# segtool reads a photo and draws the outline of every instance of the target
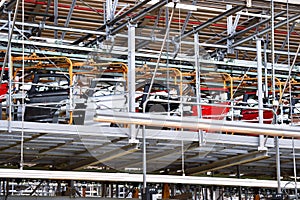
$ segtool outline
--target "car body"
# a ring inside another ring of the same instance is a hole
[[[229,92],[227,88],[209,87],[208,88],[204,87],[200,89],[200,94],[201,98],[200,103],[203,104],[198,107],[201,108],[201,117],[205,119],[224,120],[226,117],[230,109],[228,105],[229,105],[228,96],[228,92]],[[192,108],[192,116],[198,116],[198,110],[197,105],[193,105]]]
[[[257,93],[255,92],[245,92],[243,95],[242,99],[242,103],[239,104],[241,105],[240,120],[242,121],[254,123],[258,123],[259,121],[258,99]],[[268,107],[264,106],[264,108],[269,108],[263,110],[263,123],[270,124],[272,123],[274,116],[272,109],[272,107]],[[248,106],[249,108],[249,109],[247,108]]]
[[[57,123],[61,117],[64,124],[68,121],[66,114],[66,106],[69,98],[70,90],[70,83],[68,74],[62,73],[34,73],[33,76],[32,84],[29,90],[26,93],[25,100],[24,121],[43,122],[53,122]]]
[[[176,111],[179,107],[179,102],[175,102],[180,100],[179,99],[179,90],[178,86],[174,85],[173,85],[169,87],[167,85],[156,83],[151,85],[151,92],[149,92],[150,88],[150,83],[146,83],[142,85],[141,85],[137,88],[136,95],[136,101],[137,105],[136,112],[158,112],[162,114],[166,114],[168,112],[175,113]],[[145,105],[143,104],[146,103]]]
[[[104,123],[94,122],[94,117],[101,114],[102,112],[109,113],[113,114],[114,112],[125,111],[127,110],[127,106],[126,85],[124,78],[103,76],[98,78],[93,78],[89,80],[89,84],[80,95],[76,95],[75,102],[75,109],[73,115],[74,124],[79,125],[93,125],[110,126],[110,123]]]

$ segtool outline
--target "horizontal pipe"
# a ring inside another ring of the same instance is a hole
[[[30,23],[24,22],[20,22],[16,21],[15,24],[21,26],[21,25],[24,26],[39,28],[52,30],[65,31],[79,33],[88,33],[96,35],[106,35],[106,33],[104,32],[98,31],[86,30],[74,28],[63,27],[47,25],[43,24]],[[0,20],[0,23],[5,24],[7,23],[7,20]]]
[[[3,178],[43,179],[60,180],[97,181],[120,182],[132,182],[130,183],[138,182],[142,183],[142,174],[118,173],[85,172],[67,171],[33,170],[6,169],[5,169],[0,169],[0,177]],[[274,180],[268,180],[246,179],[230,178],[208,177],[183,176],[173,175],[155,175],[147,174],[147,183],[173,183],[205,185],[235,186],[252,187],[273,188],[277,188],[277,182]],[[295,188],[295,184],[288,184],[288,181],[281,181],[281,185],[287,189]],[[300,188],[300,183],[296,185]]]
[[[184,117],[161,115],[156,115],[149,113],[137,113],[117,112],[112,113],[102,113],[101,116],[96,116],[93,121],[100,122],[107,122],[121,124],[131,124],[151,126],[162,127],[177,128],[181,128],[195,130],[204,130],[236,133],[248,135],[248,134],[257,135],[279,136],[300,138],[300,127],[290,126],[286,125],[262,124],[258,125],[257,123],[250,123],[238,121],[213,120],[209,119],[202,119],[194,117]]]

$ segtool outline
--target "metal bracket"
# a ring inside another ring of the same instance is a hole
[[[180,45],[178,41],[177,43],[174,37],[173,37],[171,42],[174,46],[173,59],[175,59],[179,51],[180,47]]]
[[[45,22],[40,22],[39,24],[39,28],[40,30],[44,30],[45,26]]]
[[[246,0],[246,7],[252,7],[252,0]]]

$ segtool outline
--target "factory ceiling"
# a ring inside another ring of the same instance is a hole
[[[120,57],[124,59],[128,53],[128,28],[129,24],[135,27],[135,49],[137,54],[142,55],[143,59],[147,61],[156,59],[160,53],[171,60],[181,59],[185,60],[194,55],[194,43],[195,33],[197,33],[200,45],[200,55],[220,60],[227,59],[256,60],[256,38],[263,38],[263,49],[267,51],[266,61],[275,64],[286,64],[291,63],[299,45],[299,28],[298,23],[300,16],[299,3],[290,0],[288,4],[282,1],[232,0],[217,1],[213,0],[174,1],[157,1],[153,0],[135,1],[108,1],[74,0],[55,1],[45,0],[26,0],[22,1],[12,0],[10,1],[2,1],[1,12],[1,41],[2,49],[7,49],[9,18],[15,26],[12,36],[12,43],[16,51],[20,51],[21,43],[25,43],[26,51],[30,52],[48,51],[60,53],[87,55],[92,53],[101,52],[100,57]]]

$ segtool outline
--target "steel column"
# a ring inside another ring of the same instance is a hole
[[[128,100],[128,111],[134,113],[135,111],[135,27],[137,26],[130,23],[128,25],[128,71],[127,76],[128,74],[127,80]],[[135,125],[131,124],[130,127],[130,137],[129,142],[132,143],[137,143],[135,129]]]
[[[143,165],[143,187],[142,189],[143,193],[141,194],[146,195],[147,181],[147,165],[146,144],[146,130],[145,125],[143,125],[142,130],[142,141],[143,155],[142,157],[143,161],[142,159]]]
[[[262,38],[258,38],[256,39],[257,57],[257,68],[258,92],[258,110],[259,114],[258,115],[259,119],[259,123],[261,124],[265,123],[262,121],[264,120],[263,115],[263,89],[262,70],[262,57],[261,52],[262,54],[261,47]],[[261,135],[259,137],[259,146],[258,148],[260,149],[264,148],[264,137],[265,136]]]
[[[274,2],[275,1],[271,0],[271,27],[266,29],[270,29],[271,31],[271,56],[272,74],[272,88],[273,102],[273,104],[276,98],[275,95],[275,19]],[[284,21],[288,22],[289,20],[289,18]],[[286,23],[281,24],[284,25],[286,25]],[[297,16],[300,17],[300,15]],[[278,24],[280,24],[279,22]]]
[[[113,18],[112,7],[112,0],[106,0],[106,5],[105,3],[106,8],[104,9],[106,9],[105,13],[106,17],[105,18],[106,22],[107,22],[111,21],[114,17]]]
[[[268,56],[267,51],[268,45],[267,41],[264,41],[264,70],[265,82],[264,80],[265,84],[265,97],[267,100],[269,95],[268,92],[268,68],[267,70]],[[269,104],[269,101],[268,102]]]
[[[58,0],[54,0],[54,26],[58,26]],[[54,34],[54,38],[57,39],[58,37],[58,33],[55,29]]]
[[[233,26],[233,16],[231,15],[227,17],[227,35],[231,35],[233,32],[234,31]],[[230,48],[232,44],[233,40],[231,39],[227,39],[227,44],[228,48],[227,49],[227,53],[233,53],[233,49],[231,48]],[[226,5],[226,9],[228,10],[232,9],[232,5]]]
[[[195,62],[196,80],[196,98],[197,106],[198,118],[201,118],[202,116],[201,101],[201,89],[200,78],[200,74],[199,51],[199,35],[197,31],[195,34],[194,32],[194,46]],[[203,131],[199,130],[198,131],[199,141],[199,145],[202,146],[205,142],[204,143],[204,138]]]
[[[277,135],[275,138],[276,157],[276,166],[277,182],[277,193],[280,194],[281,194],[281,182],[280,178],[281,176],[280,161],[280,154],[279,139]]]

